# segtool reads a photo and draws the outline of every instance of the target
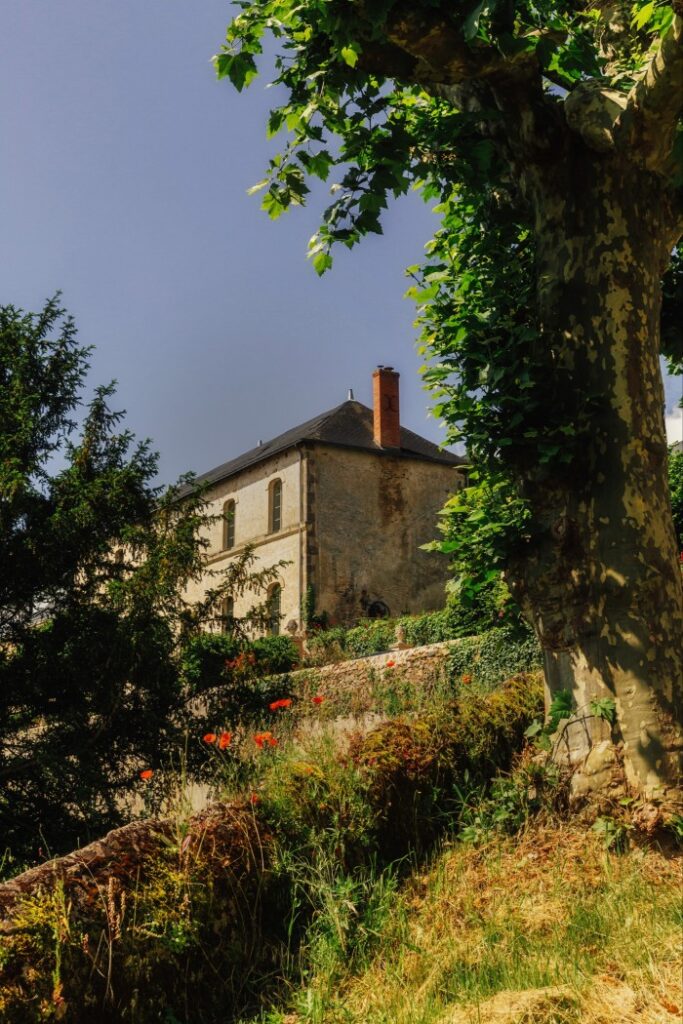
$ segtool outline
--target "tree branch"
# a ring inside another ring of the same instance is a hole
[[[622,121],[627,128],[630,144],[639,149],[648,168],[659,173],[666,172],[669,166],[678,119],[683,111],[683,0],[677,0],[672,5],[676,13],[672,24],[660,43],[644,74],[630,92]]]
[[[471,79],[508,78],[518,81],[540,75],[535,54],[524,52],[515,57],[505,57],[492,47],[470,47],[459,30],[435,9],[416,9],[409,5],[395,9],[386,26],[387,38],[393,49],[409,55],[415,61],[411,72],[418,84],[454,85]]]

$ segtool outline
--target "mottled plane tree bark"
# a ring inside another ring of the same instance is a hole
[[[536,630],[545,652],[548,694],[570,687],[581,723],[569,745],[574,762],[592,751],[594,777],[604,782],[615,750],[620,751],[630,786],[647,799],[669,807],[679,800],[683,727],[683,595],[668,490],[661,370],[662,284],[683,232],[683,3],[446,2],[389,0],[244,0],[215,64],[240,89],[255,76],[264,33],[280,41],[276,81],[289,92],[283,105],[270,113],[269,130],[289,129],[289,139],[262,182],[264,207],[271,216],[306,200],[308,175],[326,178],[335,165],[342,173],[310,254],[319,273],[331,264],[330,247],[337,241],[350,247],[367,231],[377,231],[386,201],[414,184],[441,201],[442,223],[420,276],[427,351],[438,363],[432,377],[445,396],[441,407],[482,465],[510,474],[531,512],[532,532],[522,554],[511,552],[506,570],[512,591]],[[609,743],[586,708],[607,696],[615,700],[617,716]],[[667,311],[674,328],[672,360],[681,359],[676,311]],[[491,282],[488,298],[478,299],[475,280]],[[522,265],[530,287],[514,277]]]

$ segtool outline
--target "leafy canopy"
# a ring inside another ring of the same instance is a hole
[[[282,151],[271,160],[266,177],[250,191],[263,191],[262,207],[272,218],[306,201],[310,178],[331,179],[333,197],[308,253],[318,274],[330,268],[334,244],[352,247],[366,234],[381,231],[381,216],[389,201],[414,188],[435,205],[442,223],[428,247],[424,266],[409,268],[416,282],[409,292],[419,304],[423,354],[432,362],[425,380],[444,401],[436,409],[451,427],[451,441],[464,437],[478,465],[531,464],[570,461],[597,396],[585,396],[582,406],[560,373],[549,377],[547,354],[537,352],[539,331],[535,309],[535,245],[532,213],[515,184],[504,114],[492,99],[487,83],[507,74],[533,82],[518,103],[542,102],[549,110],[559,109],[569,93],[590,78],[628,95],[673,27],[673,5],[654,2],[619,5],[509,2],[505,0],[454,4],[304,0],[242,0],[215,64],[219,79],[227,77],[240,91],[256,77],[266,34],[279,43],[274,80],[286,93],[287,101],[270,112],[268,134],[288,133]],[[665,286],[665,346],[674,368],[682,362],[681,259],[676,255]],[[683,137],[679,126],[672,177],[682,181]]]
[[[670,142],[661,171],[675,193],[683,184],[683,132],[680,121],[683,30],[673,2],[625,3],[481,0],[462,3],[323,0],[241,0],[215,64],[217,74],[242,91],[259,73],[266,35],[277,45],[274,79],[286,100],[269,113],[268,136],[287,135],[254,192],[263,192],[262,207],[272,219],[308,200],[311,178],[329,182],[332,199],[309,246],[309,257],[319,275],[331,268],[335,244],[352,248],[367,233],[382,233],[381,216],[390,201],[415,188],[433,205],[440,222],[421,266],[410,267],[410,296],[417,302],[425,381],[437,399],[436,412],[447,424],[450,441],[465,441],[471,459],[483,473],[491,474],[490,494],[533,473],[537,480],[569,469],[582,448],[605,396],[577,386],[568,368],[557,361],[539,323],[536,215],[518,182],[520,162],[545,158],[567,126],[564,108],[573,95],[583,97],[588,84],[610,89],[647,116],[655,106],[672,122],[671,140],[662,126],[653,134]],[[662,346],[674,373],[683,368],[683,260],[676,250],[663,283]],[[507,514],[490,520],[492,566],[509,552]],[[533,123],[532,138],[520,141],[526,122]],[[654,59],[659,61],[654,83],[646,77]]]

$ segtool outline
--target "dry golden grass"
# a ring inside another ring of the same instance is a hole
[[[443,853],[428,876],[416,877],[404,897],[406,921],[402,935],[393,935],[364,973],[346,983],[315,1017],[316,1021],[380,1024],[671,1024],[682,1019],[681,960],[681,862],[655,849],[634,849],[621,854],[607,853],[599,836],[576,827],[554,824],[529,828],[527,833],[477,849],[457,844]]]

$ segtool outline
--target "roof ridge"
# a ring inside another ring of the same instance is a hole
[[[374,439],[372,424],[373,410],[356,399],[349,399],[330,409],[306,420],[302,423],[271,438],[197,477],[199,482],[216,483],[263,461],[303,442],[338,445],[382,454],[384,450]],[[386,451],[410,457],[415,457],[454,465],[465,460],[401,425],[401,448]],[[333,422],[339,417],[338,423]]]

